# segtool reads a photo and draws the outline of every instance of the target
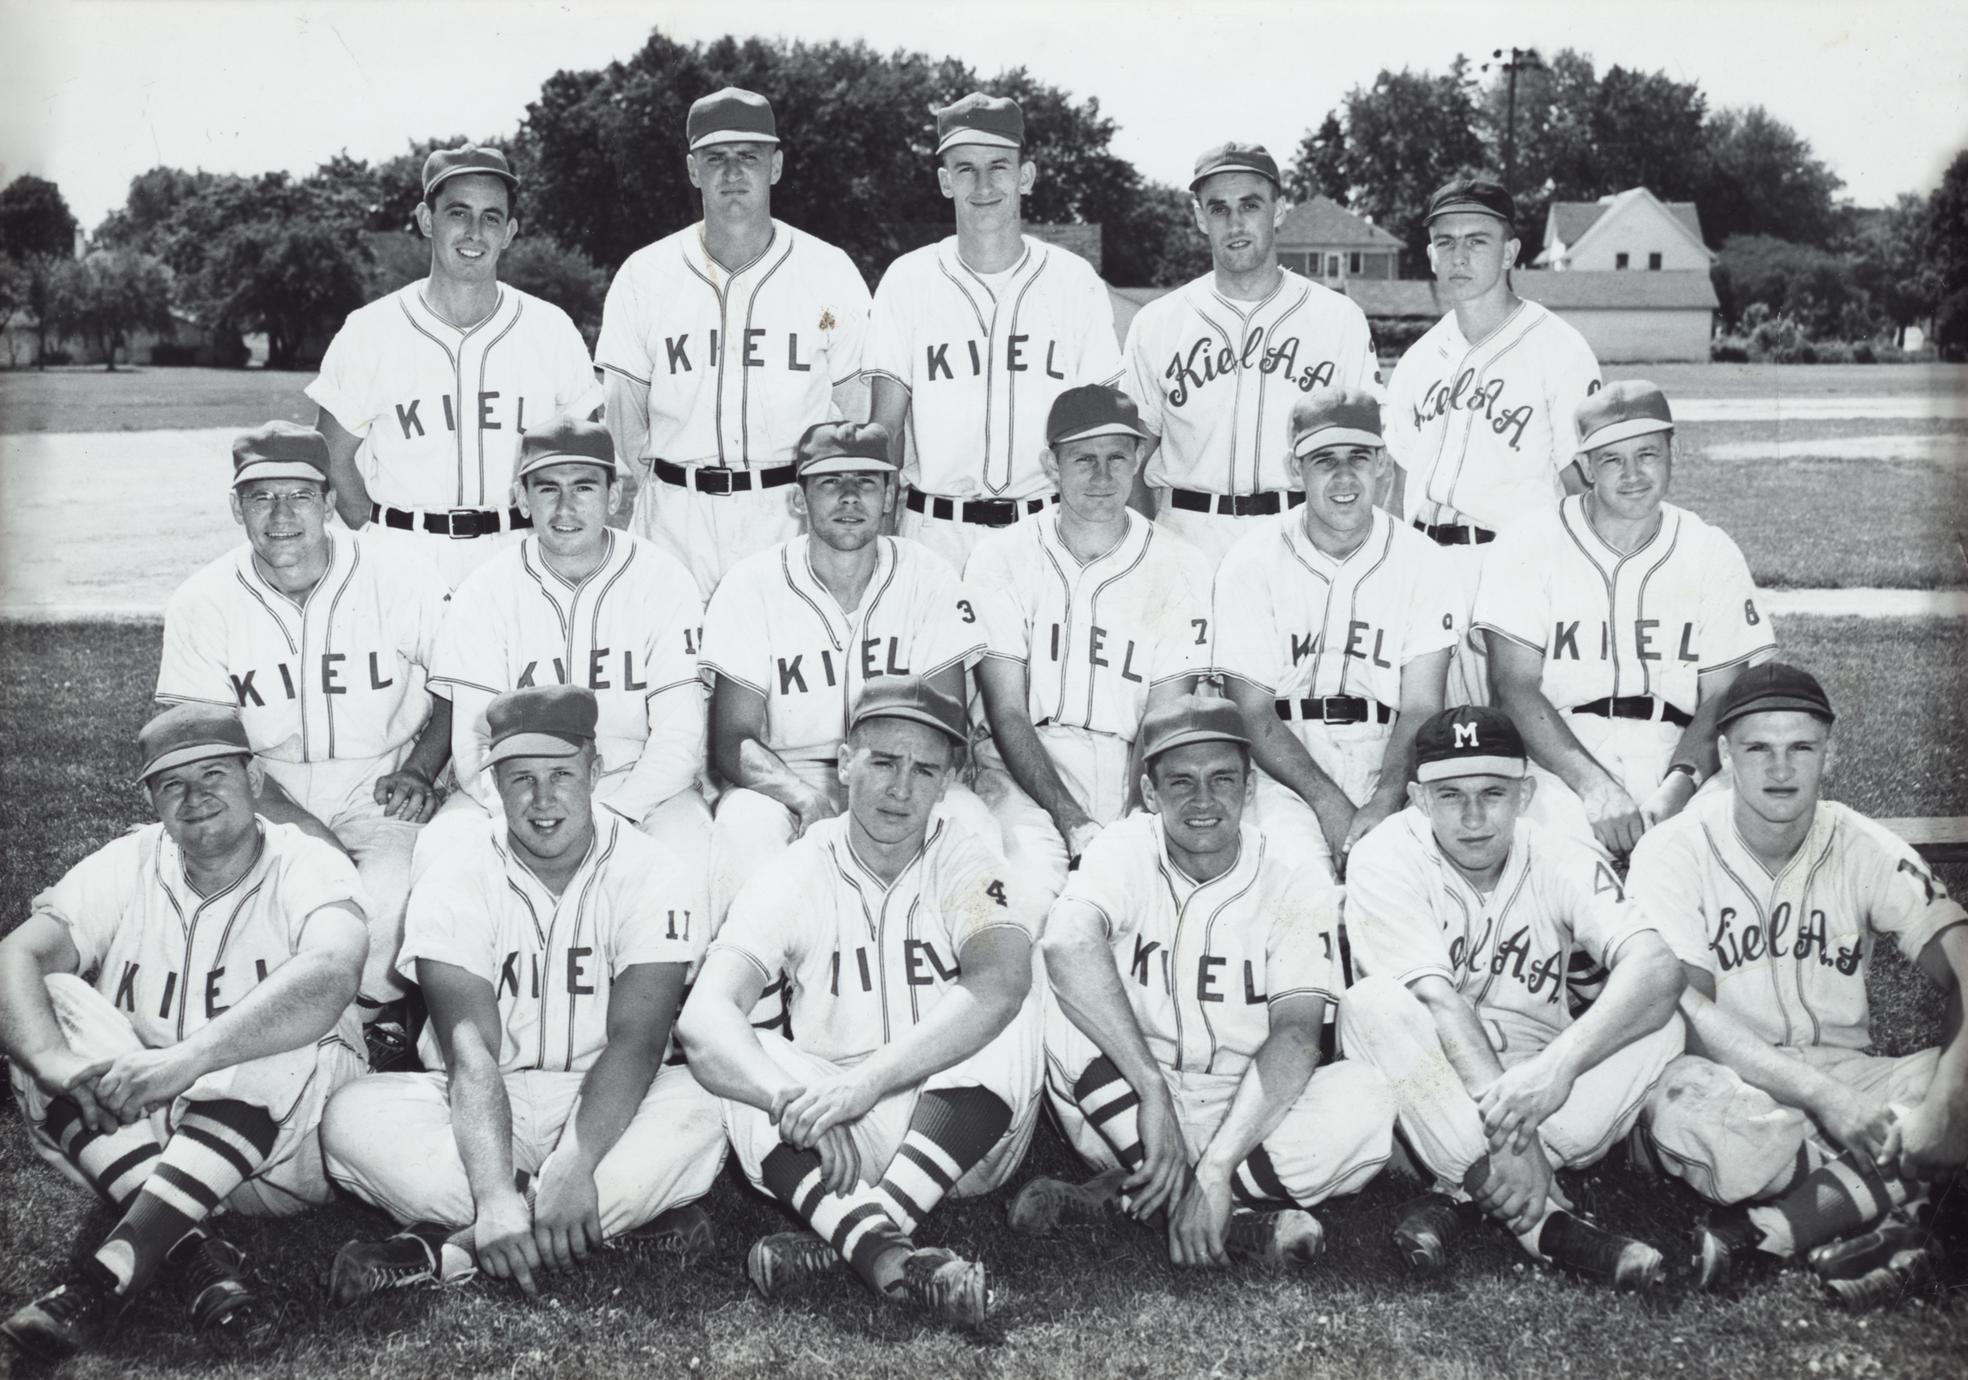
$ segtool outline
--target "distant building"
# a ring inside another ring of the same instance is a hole
[[[1548,210],[1543,249],[1534,260],[1535,267],[1557,271],[1606,271],[1707,272],[1717,257],[1703,242],[1696,205],[1691,202],[1662,202],[1644,187],[1637,187],[1590,202],[1553,202]]]
[[[1402,242],[1389,232],[1348,211],[1321,194],[1291,209],[1277,232],[1276,247],[1280,263],[1309,278],[1339,290],[1354,279],[1382,281],[1396,279]]]

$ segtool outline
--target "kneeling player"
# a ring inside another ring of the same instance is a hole
[[[12,1066],[13,1089],[39,1155],[122,1214],[111,1234],[60,1285],[0,1322],[0,1333],[29,1355],[51,1359],[72,1353],[165,1266],[184,1287],[194,1328],[241,1338],[257,1332],[240,1254],[201,1227],[220,1204],[247,1215],[287,1215],[330,1200],[315,1132],[329,1093],[365,1070],[354,1002],[367,948],[363,892],[348,858],[297,828],[257,817],[254,803],[265,779],[236,711],[187,704],[157,715],[140,734],[143,784],[160,819],[90,854],[33,901],[31,917],[0,941],[0,1047]]]
[[[1718,1288],[1752,1251],[1782,1258],[1805,1253],[1834,1298],[1858,1306],[1895,1296],[1930,1273],[1929,1238],[1912,1220],[1930,1182],[1958,1174],[1968,1160],[1968,1040],[1962,1034],[1961,997],[1968,980],[1968,917],[1907,843],[1846,806],[1820,798],[1830,756],[1833,709],[1815,677],[1774,661],[1742,673],[1720,705],[1721,757],[1728,784],[1639,842],[1629,875],[1633,891],[1667,929],[1687,974],[1688,1053],[1669,1066],[1642,1119],[1661,1167],[1723,1207],[1698,1236],[1700,1285]],[[1866,979],[1870,950],[1888,936],[1948,996],[1942,1046],[1899,1057],[1872,1056]]]
[[[698,1209],[657,1217],[706,1193],[724,1157],[717,1105],[680,1063],[664,1063],[673,1019],[702,939],[680,902],[693,883],[656,843],[591,800],[600,772],[595,695],[580,687],[542,686],[502,693],[489,705],[490,763],[504,813],[430,863],[411,894],[401,965],[420,985],[430,1012],[420,1052],[435,1072],[374,1075],[337,1096],[321,1126],[324,1152],[334,1181],[410,1226],[385,1242],[347,1244],[335,1259],[330,1286],[338,1306],[384,1288],[460,1277],[476,1267],[536,1293],[536,1272],[568,1269],[598,1248],[650,1223],[649,1237],[700,1237],[709,1230]]]
[[[1347,891],[1347,922],[1355,963],[1366,976],[1347,991],[1341,1006],[1340,1037],[1347,1054],[1377,1067],[1393,1085],[1403,1141],[1445,1191],[1427,1193],[1404,1207],[1395,1238],[1415,1273],[1439,1272],[1462,1220],[1458,1205],[1471,1198],[1534,1256],[1628,1288],[1649,1289],[1660,1279],[1662,1256],[1649,1245],[1608,1233],[1569,1210],[1553,1181],[1553,1169],[1593,1165],[1634,1123],[1650,1089],[1682,1046],[1679,967],[1648,915],[1626,896],[1599,853],[1520,818],[1532,792],[1522,740],[1506,715],[1488,707],[1463,707],[1436,715],[1417,734],[1417,783],[1409,788],[1414,806],[1367,835],[1354,850]],[[1575,947],[1611,971],[1601,995],[1585,1014],[1573,1019],[1566,997],[1567,956]]]
[[[1250,742],[1235,704],[1187,695],[1150,711],[1142,723],[1143,795],[1151,812],[1130,815],[1096,838],[1049,914],[1043,950],[1055,1000],[1046,1003],[1045,1036],[1050,1102],[1082,1157],[1107,1171],[1082,1188],[1042,1178],[1023,1188],[1010,1209],[1014,1229],[1042,1234],[1068,1213],[1119,1202],[1144,1221],[1165,1214],[1170,1256],[1179,1265],[1219,1264],[1235,1253],[1275,1263],[1310,1260],[1323,1244],[1319,1225],[1303,1208],[1364,1186],[1388,1159],[1394,1107],[1387,1085],[1371,1067],[1354,1061],[1319,1068],[1324,1013],[1343,985],[1336,949],[1338,895],[1320,870],[1283,856],[1243,817],[1251,787]]]
[[[746,1176],[813,1226],[815,1232],[769,1235],[753,1245],[747,1265],[752,1282],[765,1295],[845,1265],[878,1294],[971,1327],[983,1322],[989,1304],[984,1267],[940,1248],[916,1248],[909,1234],[945,1196],[987,1192],[1003,1183],[1021,1159],[1036,1117],[1041,1063],[1036,1002],[1029,1002],[1037,917],[997,852],[950,817],[932,815],[967,741],[963,705],[918,677],[886,676],[870,681],[854,708],[840,766],[848,811],[810,826],[773,867],[740,892],[706,959],[678,1027],[694,1070],[725,1102],[725,1125]],[[786,972],[792,1039],[755,1030],[747,1017],[769,981]]]

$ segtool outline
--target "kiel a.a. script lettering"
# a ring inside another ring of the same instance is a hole
[[[1226,342],[1220,346],[1211,334],[1195,340],[1186,353],[1173,354],[1163,376],[1174,385],[1164,393],[1169,407],[1182,408],[1194,393],[1220,378],[1254,369],[1265,375],[1279,375],[1303,392],[1330,385],[1336,373],[1336,363],[1329,359],[1298,366],[1299,339],[1289,336],[1267,350],[1264,344],[1264,327],[1251,327],[1239,349]]]
[[[1534,407],[1527,403],[1514,408],[1501,408],[1501,396],[1507,381],[1500,378],[1477,383],[1475,369],[1460,372],[1451,385],[1447,380],[1438,380],[1429,387],[1413,410],[1413,424],[1418,430],[1452,411],[1480,412],[1495,434],[1508,437],[1509,449],[1517,452],[1529,422],[1535,415]]]

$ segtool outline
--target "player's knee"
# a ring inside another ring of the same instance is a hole
[[[387,1138],[378,1134],[378,1127],[387,1125],[388,1120],[382,1099],[366,1086],[372,1079],[363,1078],[343,1086],[328,1101],[323,1111],[318,1131],[325,1171],[332,1181],[345,1187],[368,1177],[368,1160]],[[399,1152],[403,1149],[399,1141],[396,1148]]]
[[[1421,1011],[1419,1002],[1403,984],[1387,976],[1371,976],[1360,979],[1346,989],[1339,1003],[1339,1033],[1343,1045],[1369,1045],[1380,1032],[1409,1025]]]

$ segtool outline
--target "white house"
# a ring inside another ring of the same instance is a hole
[[[1535,267],[1557,271],[1708,271],[1717,256],[1703,242],[1696,205],[1691,202],[1663,203],[1644,187],[1637,187],[1590,202],[1552,202],[1548,212],[1543,248],[1534,261]]]

